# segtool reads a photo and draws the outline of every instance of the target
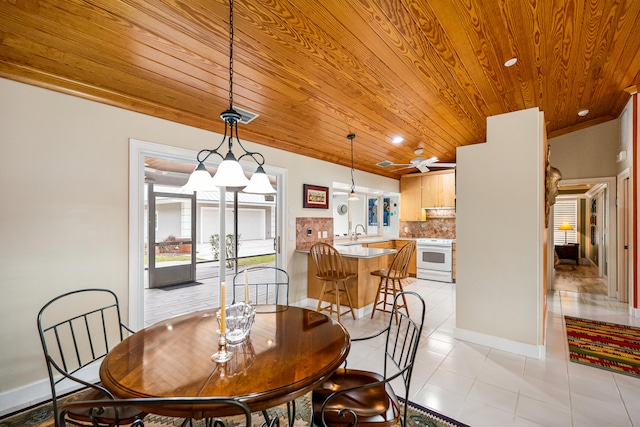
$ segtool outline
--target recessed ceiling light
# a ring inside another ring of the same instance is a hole
[[[586,116],[589,112],[589,109],[582,109],[584,110],[580,110],[578,113],[579,116],[582,117]]]
[[[514,65],[517,61],[517,58],[515,57],[513,57],[504,62],[504,66],[506,67],[510,67]]]
[[[403,142],[404,138],[400,136],[396,136],[392,139],[392,143],[395,144],[401,144],[399,143]]]

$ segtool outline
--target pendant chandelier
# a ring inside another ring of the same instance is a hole
[[[238,126],[241,116],[233,107],[233,43],[234,39],[233,18],[233,0],[230,0],[230,13],[229,17],[230,33],[229,76],[229,108],[220,115],[225,123],[225,127],[223,139],[215,149],[203,149],[197,155],[198,164],[184,188],[193,191],[211,191],[218,187],[229,187],[242,190],[247,193],[270,194],[276,193],[263,167],[265,160],[263,155],[257,152],[251,152],[245,149],[238,136]],[[204,165],[205,161],[214,153],[223,160],[212,178]],[[253,160],[258,166],[251,179],[247,179],[239,161],[244,158]],[[241,155],[236,159],[233,150],[234,139],[242,151]],[[227,152],[224,157],[220,151],[224,147],[226,141]]]
[[[359,200],[355,192],[354,175],[354,160],[353,139],[354,139],[356,135],[354,134],[350,134],[346,136],[350,140],[351,144],[351,182],[351,191],[349,196],[347,200],[354,201],[355,201]]]

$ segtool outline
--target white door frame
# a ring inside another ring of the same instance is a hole
[[[617,289],[618,285],[617,274],[618,265],[617,258],[618,249],[617,238],[617,216],[616,209],[617,188],[616,177],[599,177],[597,178],[564,179],[559,182],[560,186],[585,184],[595,185],[604,184],[607,186],[607,197],[602,211],[607,219],[605,239],[603,243],[606,247],[606,263],[608,267],[607,281],[608,291],[608,297],[617,298]]]
[[[135,331],[144,327],[144,197],[144,180],[145,170],[144,161],[145,157],[153,157],[179,161],[195,161],[197,151],[133,139],[129,139],[129,158],[129,290],[128,323]],[[277,266],[286,270],[287,266],[287,247],[287,240],[281,237],[285,229],[287,174],[286,169],[264,165],[265,172],[277,178],[277,187],[276,206],[277,212],[276,237],[281,243],[277,256]]]
[[[628,167],[617,175],[618,192],[617,196],[618,202],[617,206],[618,226],[618,269],[619,273],[618,287],[619,291],[618,300],[622,302],[627,302],[632,301],[632,286],[629,286],[633,271],[631,259],[630,255],[633,250],[632,227],[631,196],[630,191],[631,187],[630,176],[630,169]],[[625,250],[625,242],[627,242],[627,247]]]

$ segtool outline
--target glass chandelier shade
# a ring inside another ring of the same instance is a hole
[[[221,187],[237,188],[249,193],[272,194],[277,192],[271,184],[263,168],[265,158],[258,152],[253,152],[246,150],[238,136],[237,126],[242,116],[233,108],[233,42],[234,38],[233,19],[233,0],[230,0],[230,43],[229,66],[229,109],[223,112],[221,116],[225,123],[224,137],[218,146],[213,149],[202,149],[197,156],[198,164],[183,189],[193,191],[211,191]],[[212,178],[203,163],[211,156],[215,154],[223,160]],[[250,181],[245,175],[240,162],[245,157],[257,164],[257,169]],[[233,152],[234,139],[243,152],[237,159]],[[227,154],[223,157],[220,151],[226,143],[228,149]]]
[[[213,185],[212,179],[210,174],[206,168],[203,163],[199,163],[195,169],[190,176],[187,183],[183,188],[183,190],[190,191],[213,191],[218,189]]]
[[[248,193],[261,194],[274,194],[276,191],[271,184],[268,176],[261,165],[260,165],[249,181],[249,184],[245,187],[243,191]]]
[[[233,153],[229,151],[220,165],[212,179],[212,185],[219,187],[246,187],[249,183],[249,181],[244,174],[242,167],[235,157]]]

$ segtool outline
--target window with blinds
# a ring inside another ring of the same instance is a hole
[[[555,227],[554,234],[554,243],[557,245],[565,243],[565,231],[559,229],[563,223],[569,223],[574,230],[566,230],[566,243],[577,243],[578,227],[577,228],[578,222],[577,223],[578,215],[578,200],[558,200],[557,198],[554,208],[554,223]]]

